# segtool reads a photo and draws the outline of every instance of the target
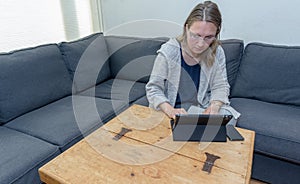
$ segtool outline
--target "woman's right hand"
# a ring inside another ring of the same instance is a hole
[[[182,108],[176,108],[172,107],[169,103],[165,102],[159,105],[159,106],[162,111],[170,118],[171,118],[175,119],[175,115],[178,114],[187,114],[186,110]]]

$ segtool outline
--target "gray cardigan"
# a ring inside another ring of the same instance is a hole
[[[167,43],[163,44],[158,52],[149,81],[146,86],[147,98],[149,102],[149,106],[159,111],[159,105],[164,102],[167,102],[174,107],[175,105],[179,83],[181,68],[181,60],[180,45],[176,39],[172,37]],[[240,114],[231,107],[229,105],[229,99],[228,99],[230,87],[227,80],[227,76],[225,59],[225,55],[223,49],[219,46],[216,52],[216,59],[214,63],[211,67],[206,66],[205,62],[200,62],[201,68],[200,79],[200,83],[197,98],[200,108],[207,108],[212,100],[217,100],[222,102],[225,104],[221,107],[227,110],[237,119]]]

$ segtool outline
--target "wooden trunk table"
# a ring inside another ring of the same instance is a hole
[[[110,183],[127,183],[194,183],[249,183],[251,174],[254,139],[255,133],[252,131],[238,128],[239,132],[245,137],[245,141],[209,142],[193,142],[173,141],[170,120],[161,112],[143,106],[133,105],[103,126],[39,169],[39,173],[42,181],[49,184],[56,183]]]

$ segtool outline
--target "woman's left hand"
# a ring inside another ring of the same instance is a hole
[[[222,102],[217,101],[212,101],[214,102],[211,102],[210,106],[208,108],[207,107],[203,113],[204,114],[218,114],[220,109],[223,104]]]
[[[209,107],[204,110],[206,111],[203,111],[203,114],[218,114],[219,112],[219,108],[216,107],[212,105],[209,106]]]

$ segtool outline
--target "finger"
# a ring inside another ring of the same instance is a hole
[[[174,115],[170,118],[175,119],[177,117]]]
[[[175,114],[171,114],[170,113],[169,118],[174,119],[175,119]]]
[[[187,114],[186,110],[182,108],[180,109],[182,114]]]
[[[210,110],[209,109],[205,109],[203,113],[204,114],[209,114],[210,112]]]
[[[169,117],[175,119],[175,115],[176,113],[174,111],[170,113]]]

